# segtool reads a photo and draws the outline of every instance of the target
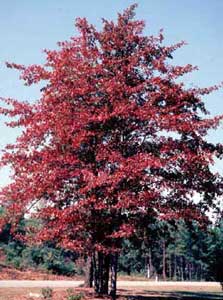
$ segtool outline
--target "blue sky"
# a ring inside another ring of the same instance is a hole
[[[18,73],[5,67],[4,62],[9,61],[24,64],[40,63],[44,61],[43,48],[54,49],[57,41],[65,40],[77,33],[74,23],[76,17],[86,17],[92,23],[101,28],[101,17],[109,19],[115,19],[117,13],[136,1],[121,0],[95,1],[85,0],[80,1],[72,0],[2,0],[0,14],[0,34],[1,38],[0,57],[0,96],[32,101],[39,98],[38,86],[26,88],[18,78]],[[184,40],[189,44],[176,52],[173,60],[174,64],[185,64],[190,63],[199,67],[199,71],[184,77],[186,84],[204,87],[212,85],[223,81],[223,41],[222,37],[223,31],[223,20],[222,16],[223,6],[222,0],[142,0],[138,0],[137,18],[146,20],[145,34],[156,34],[160,28],[164,28],[165,43],[169,44]],[[223,114],[223,89],[206,97],[206,104],[212,115]],[[0,147],[2,148],[6,143],[14,141],[18,131],[6,128],[3,124],[3,118],[0,117]],[[209,134],[209,140],[223,143],[223,125],[218,130]],[[8,172],[4,169],[0,174],[0,185],[4,185],[8,180]],[[223,163],[218,161],[215,168],[223,174]]]

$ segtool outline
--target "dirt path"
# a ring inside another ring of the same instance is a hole
[[[146,281],[118,281],[117,285],[119,289],[123,287],[128,288],[137,287],[158,289],[162,287],[176,288],[180,288],[184,287],[185,288],[189,287],[202,288],[217,288],[217,289],[221,288],[220,283],[216,282],[166,282],[158,281],[160,282]],[[85,281],[81,281],[53,280],[0,280],[0,288],[11,288],[16,287],[14,288],[41,287],[63,288],[72,287],[78,287],[82,285]]]
[[[118,281],[118,286],[123,287],[133,286],[136,287],[151,287],[151,286],[155,287],[159,287],[163,286],[168,287],[179,287],[183,286],[194,287],[203,287],[207,286],[208,287],[219,287],[222,285],[218,282],[191,282],[187,281],[183,282],[177,281],[156,281],[158,282],[150,281]]]
[[[36,287],[41,288],[46,287],[57,288],[61,288],[76,287],[80,286],[85,282],[83,281],[74,281],[56,280],[58,281],[52,280],[0,280],[0,288],[34,288]]]
[[[158,282],[121,280],[118,283],[118,291],[119,299],[125,300],[129,299],[136,300],[158,300],[163,299],[170,300],[187,300],[191,299],[198,300],[223,300],[223,294],[220,283],[214,282]],[[72,281],[62,280],[20,280],[0,280],[0,300],[24,299],[32,293],[40,295],[41,293],[41,289],[45,287],[49,287],[53,288],[55,294],[66,294],[66,289],[70,288],[74,288],[75,292],[85,294],[87,300],[102,300],[102,298],[95,297],[93,290],[80,287],[83,283],[83,281],[76,280]],[[104,297],[103,300],[110,299]]]

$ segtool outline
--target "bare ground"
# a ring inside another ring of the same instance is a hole
[[[179,282],[175,285],[171,282],[167,283],[163,283],[141,282],[131,282],[123,281],[119,283],[118,296],[119,294],[118,300],[179,300],[204,300],[208,299],[217,300],[223,299],[223,293],[220,284],[216,283],[185,283]],[[14,281],[15,284],[14,287],[10,287],[0,288],[0,300],[10,300],[39,299],[37,298],[32,298],[28,297],[30,292],[36,294],[41,294],[41,287],[18,287]],[[91,289],[76,287],[74,289],[75,293],[83,293],[86,300],[102,299],[106,300],[106,297],[102,298],[96,296]],[[66,299],[66,288],[62,288],[54,287],[54,299]]]

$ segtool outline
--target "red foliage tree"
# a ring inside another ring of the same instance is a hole
[[[108,279],[109,253],[113,254],[112,261],[123,237],[131,236],[137,227],[147,221],[151,216],[163,218],[181,218],[202,219],[206,210],[214,203],[215,197],[222,193],[222,180],[220,176],[211,172],[209,167],[215,156],[222,157],[222,145],[213,145],[205,140],[208,129],[216,128],[223,117],[209,118],[201,96],[219,88],[219,86],[201,89],[187,88],[179,81],[179,77],[196,69],[192,65],[174,66],[170,64],[173,52],[182,46],[184,41],[172,46],[164,46],[162,30],[157,37],[143,35],[144,22],[134,20],[135,4],[118,16],[117,24],[103,19],[103,30],[98,31],[84,19],[77,19],[76,25],[80,33],[79,37],[73,37],[68,41],[58,43],[59,50],[52,51],[46,50],[46,62],[43,66],[37,65],[26,66],[8,63],[8,67],[20,70],[22,78],[28,86],[46,80],[39,102],[32,104],[11,99],[3,99],[10,107],[1,109],[2,114],[15,118],[8,125],[12,127],[21,126],[25,128],[14,145],[7,145],[2,158],[2,165],[9,165],[13,171],[12,182],[1,191],[2,204],[7,206],[7,217],[16,225],[20,217],[27,213],[41,220],[41,224],[34,236],[36,241],[54,240],[63,247],[82,252],[97,258],[98,268],[96,268],[95,285],[96,290],[101,293],[108,291]],[[192,199],[195,192],[203,196],[196,206]],[[116,276],[115,264],[112,264],[113,280]],[[115,280],[111,291],[115,294]]]

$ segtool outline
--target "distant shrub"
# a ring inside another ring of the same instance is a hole
[[[52,299],[53,293],[53,292],[52,288],[48,287],[44,288],[43,287],[41,291],[43,298],[44,299],[48,300]]]
[[[60,248],[56,248],[53,246],[44,245],[32,246],[25,245],[18,241],[14,240],[6,244],[0,242],[0,247],[2,250],[6,260],[6,264],[14,267],[21,270],[29,268],[32,268],[36,270],[45,271],[55,274],[69,276],[80,275],[84,272],[81,270],[81,266],[77,265],[77,267],[74,262],[77,256],[76,254],[65,250]]]
[[[74,293],[74,289],[72,288],[68,288],[66,291],[68,295],[73,294]]]
[[[67,300],[81,300],[83,298],[83,294],[75,294],[77,295],[72,295],[68,296]]]
[[[74,294],[74,290],[72,288],[68,288],[70,289],[67,289],[67,300],[81,300],[84,296],[82,293]]]

